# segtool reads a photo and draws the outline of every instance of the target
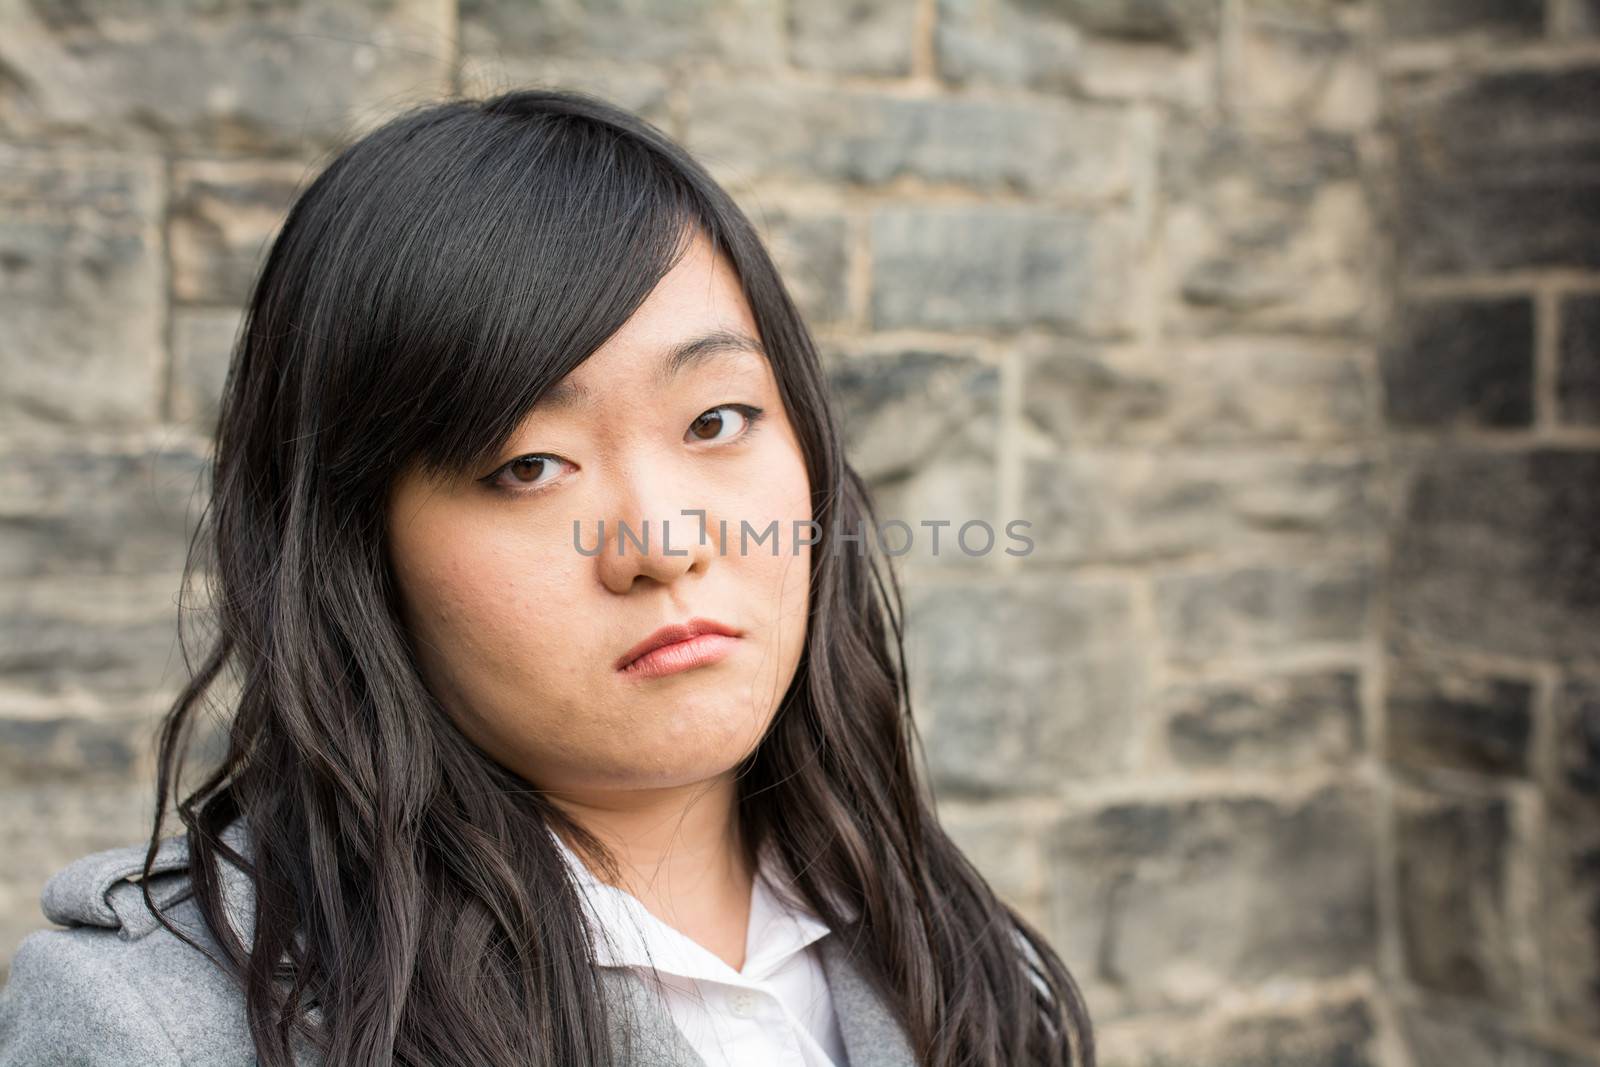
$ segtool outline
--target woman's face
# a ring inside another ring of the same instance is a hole
[[[759,352],[712,345],[671,373],[665,354],[682,343],[719,331],[760,339],[732,266],[702,236],[617,333],[563,380],[565,402],[546,396],[515,433],[493,467],[444,485],[409,472],[396,481],[387,509],[390,552],[403,610],[424,679],[467,736],[494,758],[540,788],[560,792],[671,787],[700,782],[730,770],[759,743],[796,670],[806,632],[810,551],[795,524],[812,518],[807,470],[768,362]],[[721,659],[668,673],[617,669],[618,659],[659,627],[695,618],[719,621],[740,635],[720,642]],[[777,541],[739,543],[741,520],[761,534],[776,519]],[[618,522],[626,522],[634,537],[619,540]],[[604,520],[604,550],[594,554]]]

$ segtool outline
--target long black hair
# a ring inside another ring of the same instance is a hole
[[[215,434],[211,491],[184,568],[183,588],[203,569],[209,595],[207,650],[160,726],[154,853],[169,795],[188,835],[197,904],[236,968],[261,1063],[289,1065],[291,1034],[313,1039],[331,1065],[389,1063],[448,1066],[614,1063],[587,925],[549,830],[558,828],[595,855],[604,850],[540,793],[467,740],[422,682],[397,610],[382,517],[393,477],[411,463],[448,476],[479,468],[501,447],[543,391],[575,368],[627,320],[699,233],[735,267],[807,464],[821,539],[811,554],[809,627],[794,679],[767,734],[739,771],[740,822],[751,843],[773,842],[809,906],[831,927],[861,937],[863,966],[904,1023],[920,1061],[930,1065],[1094,1064],[1093,1036],[1079,988],[1044,938],[995,894],[941,828],[915,766],[897,577],[873,552],[829,551],[830,531],[877,527],[866,485],[846,461],[815,344],[753,226],[728,194],[682,148],[641,118],[586,93],[533,89],[427,104],[391,120],[340,151],[294,202],[258,274],[232,355]],[[218,683],[230,684],[222,755],[192,792],[178,794],[197,712]],[[212,870],[219,855],[248,870],[257,901],[249,945],[232,935]],[[249,829],[251,856],[230,850],[220,831],[237,818]]]

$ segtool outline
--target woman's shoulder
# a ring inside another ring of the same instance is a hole
[[[58,926],[28,933],[12,953],[9,980],[0,993],[0,1067],[38,1063],[255,1063],[255,1054],[245,1018],[243,992],[218,962],[227,958],[192,897],[187,841],[179,834],[162,840],[149,882],[150,894],[166,918],[196,944],[191,944],[161,924],[146,904],[139,880],[147,843],[136,843],[81,856],[50,876],[39,899],[44,916]],[[237,920],[252,913],[248,875],[225,862],[219,871],[230,918],[248,938],[248,925]]]

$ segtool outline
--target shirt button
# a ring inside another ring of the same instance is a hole
[[[746,990],[737,990],[730,995],[729,1004],[731,1013],[738,1018],[749,1018],[753,1016],[755,1009],[755,999],[753,994]]]

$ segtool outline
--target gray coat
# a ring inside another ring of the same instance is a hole
[[[52,875],[41,894],[41,908],[48,919],[67,928],[38,930],[23,938],[13,956],[9,982],[0,993],[0,1067],[126,1064],[172,1067],[252,1065],[257,1061],[244,1014],[244,996],[223,971],[162,925],[146,907],[136,878],[147,847],[139,843],[82,856]],[[817,942],[852,1067],[915,1067],[905,1033],[847,955],[843,938],[832,932]],[[704,1067],[704,1062],[680,1035],[664,1006],[638,983],[609,970],[601,972],[615,1039],[635,1067]],[[151,894],[171,921],[221,959],[226,958],[202,918],[189,890],[187,839],[176,833],[161,841],[150,884]],[[221,886],[228,917],[247,944],[253,927],[253,888],[245,872],[223,861]],[[224,830],[223,838],[247,857],[251,854],[238,821]],[[303,1042],[296,1049],[296,1064],[311,1067],[321,1061],[314,1048]]]

